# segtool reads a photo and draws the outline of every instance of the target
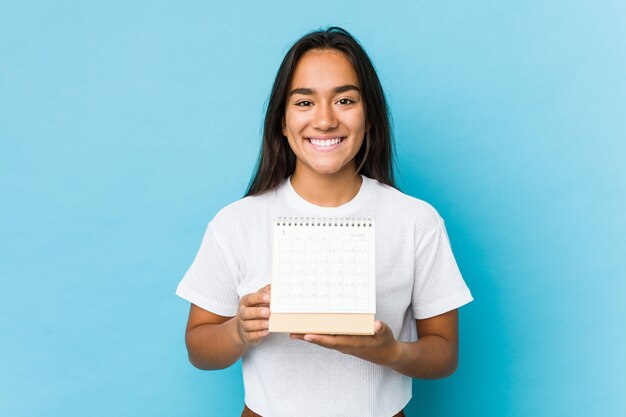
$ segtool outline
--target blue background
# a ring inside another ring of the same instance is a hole
[[[626,5],[619,1],[493,1],[399,2],[323,1],[302,4],[289,1],[257,2],[32,2],[2,1],[0,9],[0,416],[236,416],[244,400],[239,364],[223,371],[201,372],[187,362],[183,333],[189,305],[174,295],[175,287],[194,257],[206,225],[218,209],[242,196],[256,162],[264,107],[279,63],[288,47],[305,32],[331,23],[351,30],[371,55],[387,92],[394,119],[400,188],[433,204],[444,217],[459,265],[477,301],[461,309],[460,368],[450,379],[416,382],[407,416],[626,416],[625,238],[626,228]]]

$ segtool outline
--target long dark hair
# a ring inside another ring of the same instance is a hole
[[[345,30],[338,27],[329,27],[328,29],[312,32],[299,39],[288,51],[280,66],[273,85],[265,116],[263,131],[263,142],[256,169],[245,196],[256,195],[274,188],[295,172],[296,158],[282,132],[282,120],[284,116],[288,91],[295,68],[300,58],[308,51],[314,49],[333,49],[342,52],[354,67],[360,84],[368,129],[361,147],[356,156],[357,172],[391,186],[395,187],[393,167],[393,148],[388,108],[382,87],[371,60],[356,39]]]

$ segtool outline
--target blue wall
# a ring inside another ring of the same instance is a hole
[[[0,416],[235,416],[243,400],[239,365],[223,371],[201,372],[187,362],[183,336],[188,304],[174,296],[174,288],[194,257],[206,224],[219,208],[243,195],[256,159],[263,108],[279,63],[288,46],[304,32],[329,23],[344,26],[362,41],[379,70],[394,115],[400,185],[404,191],[431,202],[445,218],[456,256],[476,301],[461,310],[461,363],[456,375],[440,381],[415,381],[408,416],[549,416],[626,415],[625,239],[626,229],[626,4],[616,1],[592,2],[571,1],[477,2],[320,1],[297,5],[291,1],[255,2],[2,2],[0,20]]]

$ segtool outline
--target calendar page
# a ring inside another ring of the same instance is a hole
[[[280,218],[274,222],[273,239],[273,263],[271,308],[273,313],[375,313],[375,234],[374,221],[366,219]]]

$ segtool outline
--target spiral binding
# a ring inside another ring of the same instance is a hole
[[[340,227],[373,227],[374,221],[370,218],[343,218],[321,217],[278,217],[275,221],[276,226],[306,226],[323,227],[327,226]]]

